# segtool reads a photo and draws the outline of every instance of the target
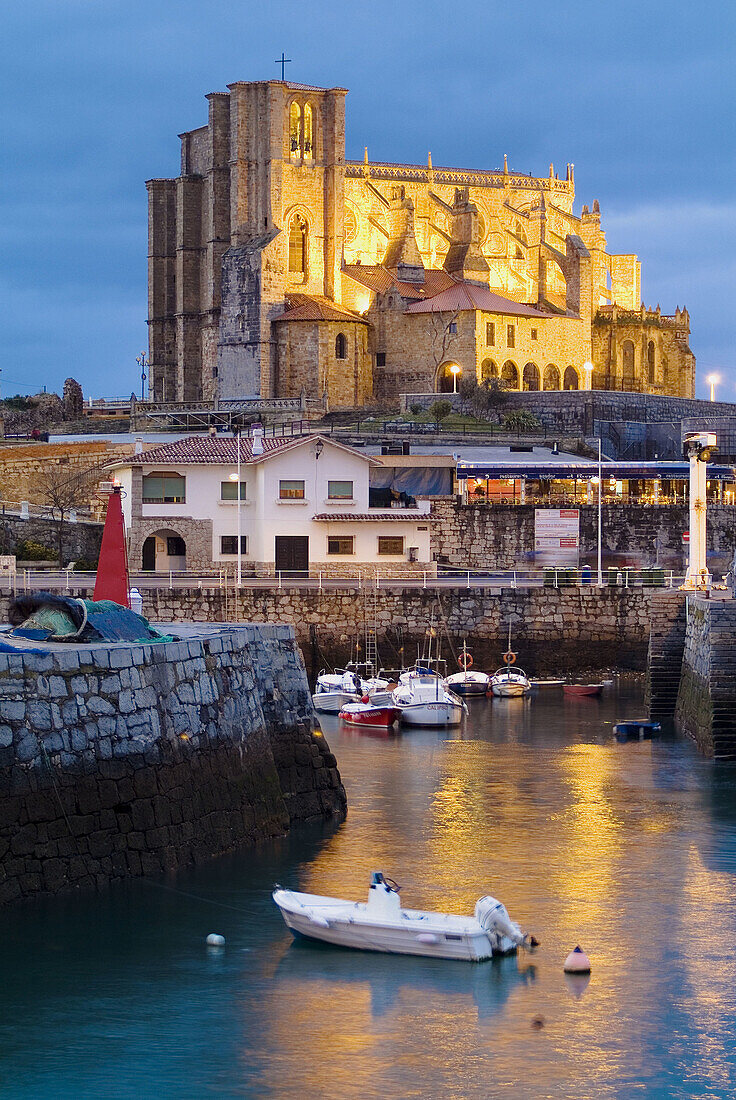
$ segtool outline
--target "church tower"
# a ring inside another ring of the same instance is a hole
[[[344,89],[323,89],[282,81],[233,83],[227,93],[211,94],[208,125],[181,135],[182,163],[178,180],[149,180],[149,313],[151,373],[154,399],[192,401],[216,397],[275,396],[275,349],[270,323],[283,312],[288,292],[339,298],[344,184]]]

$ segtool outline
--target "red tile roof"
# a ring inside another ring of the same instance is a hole
[[[237,440],[235,436],[206,435],[187,437],[149,449],[138,455],[132,455],[126,459],[110,464],[108,468],[144,465],[173,466],[188,464],[201,465],[232,465],[237,463]],[[253,456],[253,438],[244,434],[240,438],[240,453],[241,463],[259,462],[271,455],[293,449],[321,438],[325,442],[367,460],[372,465],[381,465],[376,459],[335,440],[315,434],[285,438],[263,437],[263,454]]]
[[[433,520],[427,512],[419,512],[412,509],[397,509],[390,512],[378,512],[378,514],[366,513],[322,513],[314,515],[313,519],[317,521],[337,521],[341,522],[356,521],[393,521],[400,520],[427,523]]]
[[[342,270],[347,276],[377,293],[384,293],[390,289],[392,285],[396,287],[401,295],[406,298],[422,299],[431,297],[453,285],[456,281],[453,276],[442,269],[426,269],[424,284],[414,284],[397,280],[396,271],[387,269],[379,265],[345,265]]]
[[[468,282],[458,282],[428,299],[413,303],[407,307],[406,313],[411,314],[439,311],[448,312],[481,310],[501,314],[542,318],[555,315],[532,306],[510,300],[492,291],[487,287]]]
[[[359,314],[342,307],[322,296],[313,296],[294,293],[286,296],[287,310],[281,315],[273,319],[275,322],[286,321],[331,321],[340,323],[349,322],[355,322],[368,323]]]

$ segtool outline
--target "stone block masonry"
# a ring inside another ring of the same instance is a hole
[[[128,875],[155,874],[214,856],[246,843],[285,832],[293,821],[345,817],[346,800],[336,763],[323,737],[313,734],[311,700],[303,662],[289,626],[250,624],[217,629],[198,627],[179,641],[135,645],[53,646],[48,653],[0,654],[0,903],[38,894],[99,885]]]
[[[675,714],[676,726],[694,739],[702,752],[707,756],[722,760],[736,760],[736,601],[729,599],[708,600],[690,595],[687,605],[683,661]]]

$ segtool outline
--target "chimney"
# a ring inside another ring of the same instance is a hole
[[[134,452],[137,456],[143,452],[143,441],[141,438],[137,437],[134,442]]]
[[[263,427],[256,423],[252,428],[252,452],[253,456],[261,455],[264,453],[263,442]]]
[[[452,219],[451,242],[443,265],[447,272],[462,279],[488,286],[490,269],[480,247],[478,209],[469,199],[469,188],[456,188]]]
[[[403,186],[397,186],[392,189],[387,218],[390,237],[382,262],[383,266],[390,270],[396,269],[399,280],[418,285],[423,284],[425,279],[425,269],[416,241],[414,223],[414,205],[411,199],[407,197]]]

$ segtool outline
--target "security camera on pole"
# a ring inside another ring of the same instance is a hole
[[[689,493],[689,564],[683,588],[692,590],[709,589],[711,579],[707,569],[706,556],[706,509],[707,463],[716,449],[716,435],[709,432],[687,433],[683,445],[683,454],[690,462]]]

